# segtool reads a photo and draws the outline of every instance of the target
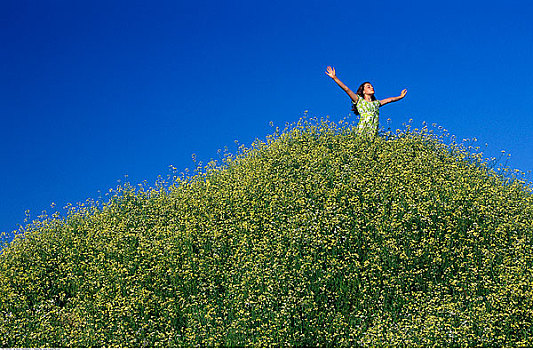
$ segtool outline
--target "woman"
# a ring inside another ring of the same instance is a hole
[[[359,122],[357,127],[359,133],[373,136],[377,135],[379,123],[379,108],[391,102],[394,102],[404,98],[407,92],[407,89],[402,90],[401,96],[388,98],[381,100],[377,100],[374,95],[374,88],[368,81],[360,85],[356,94],[352,91],[343,83],[338,78],[333,67],[328,66],[327,69],[326,74],[332,78],[351,98],[353,107],[352,109],[356,115],[360,115]]]

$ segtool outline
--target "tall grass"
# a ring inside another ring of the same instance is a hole
[[[91,202],[70,210],[67,216],[42,219],[7,246],[0,257],[0,344],[4,347],[263,347],[328,347],[531,346],[533,338],[533,196],[524,181],[500,175],[478,154],[423,129],[388,132],[374,139],[359,138],[350,123],[303,119],[285,130],[253,143],[250,148],[241,146],[237,155],[227,154],[220,164],[214,161],[198,168],[196,173],[176,175],[152,188],[125,184],[110,192],[110,199],[104,203]]]

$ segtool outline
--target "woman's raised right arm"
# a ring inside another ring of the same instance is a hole
[[[328,66],[326,72],[326,74],[332,78],[345,92],[349,95],[353,102],[357,102],[359,96],[356,94],[345,85],[336,75],[334,67]]]

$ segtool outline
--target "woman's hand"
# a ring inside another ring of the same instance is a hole
[[[333,67],[329,66],[328,65],[326,72],[326,73],[329,77],[334,78],[336,77],[335,69]]]
[[[401,91],[401,95],[400,96],[388,98],[381,100],[380,101],[381,106],[383,106],[389,103],[398,101],[404,98],[405,97],[407,93],[407,89],[405,89]]]
[[[339,78],[336,77],[335,69],[333,67],[329,66],[328,66],[326,71],[325,73],[330,77],[349,95],[353,102],[357,102],[359,97],[352,91],[343,83],[341,82]]]

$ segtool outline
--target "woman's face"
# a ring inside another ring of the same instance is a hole
[[[369,83],[367,83],[364,85],[363,92],[365,95],[372,95],[374,94],[374,90],[373,86]]]

